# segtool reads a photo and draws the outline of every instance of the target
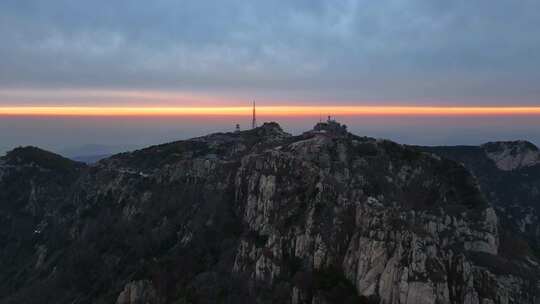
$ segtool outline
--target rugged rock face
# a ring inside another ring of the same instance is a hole
[[[537,147],[530,143],[525,141],[516,141],[512,142],[494,142],[481,145],[486,154],[486,156],[494,162],[498,169],[508,171],[520,169],[533,166],[540,164],[540,152]]]
[[[118,297],[116,304],[148,304],[157,303],[160,301],[157,297],[156,292],[150,281],[146,280],[141,280],[128,283]]]
[[[477,181],[459,163],[390,142],[352,135],[336,123],[320,124],[313,130],[296,137],[287,134],[274,122],[255,129],[234,133],[221,133],[117,155],[89,167],[37,150],[39,155],[49,155],[58,166],[26,172],[36,161],[23,160],[15,151],[2,159],[0,179],[2,235],[1,268],[0,301],[5,303],[231,303],[539,303],[537,257],[529,251],[510,257],[501,253],[501,221],[480,190]],[[20,230],[19,218],[27,218],[24,230]],[[22,187],[14,181],[27,181]]]
[[[477,177],[482,191],[496,210],[503,228],[500,237],[503,241],[501,245],[503,251],[509,256],[516,252],[529,252],[537,256],[540,254],[540,224],[539,220],[540,208],[540,164],[539,160],[540,154],[538,148],[531,143],[524,141],[515,141],[513,142],[493,142],[478,146],[436,147],[422,147],[421,149],[461,163],[466,167]]]

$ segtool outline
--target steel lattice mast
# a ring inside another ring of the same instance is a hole
[[[255,101],[253,101],[253,105],[252,120],[252,128],[256,128],[257,127],[256,116],[256,106]]]

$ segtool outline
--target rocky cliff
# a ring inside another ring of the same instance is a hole
[[[233,133],[220,133],[116,155],[89,167],[34,148],[15,149],[0,161],[0,264],[0,303],[384,303],[539,303],[538,260],[534,252],[525,249],[509,256],[501,250],[502,225],[489,197],[482,193],[478,182],[464,166],[447,158],[388,141],[356,136],[335,122],[318,124],[315,129],[298,136],[290,136],[274,123],[267,123],[257,129]]]
[[[458,162],[470,170],[479,182],[482,191],[490,203],[496,210],[503,229],[500,235],[503,240],[503,250],[511,253],[517,251],[530,252],[540,255],[540,153],[538,148],[530,142],[522,141],[514,141],[512,142],[493,142],[478,146],[434,147],[422,147],[421,149]]]

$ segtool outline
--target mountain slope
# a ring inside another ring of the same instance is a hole
[[[478,146],[434,147],[422,147],[421,149],[461,163],[471,171],[478,179],[482,189],[488,199],[495,207],[506,232],[506,238],[511,242],[507,247],[532,247],[523,249],[533,251],[540,255],[540,223],[539,219],[540,211],[540,153],[537,147],[527,141],[516,141],[512,142],[493,142]],[[520,240],[524,236],[528,244],[516,244],[516,240]]]
[[[1,269],[0,303],[241,303],[535,303],[538,299],[538,269],[535,257],[527,252],[511,258],[500,254],[500,235],[498,218],[469,172],[457,163],[387,141],[355,136],[335,122],[317,124],[315,129],[298,136],[290,136],[274,123],[268,123],[256,129],[234,133],[220,133],[116,155],[91,166],[53,161],[47,171],[61,182],[42,185],[40,205],[49,206],[47,212],[31,213],[33,187],[22,188],[8,181],[23,178],[17,174],[30,164],[24,161],[11,166],[9,155],[2,162],[1,172],[11,171],[0,179],[0,193],[14,193],[0,202],[2,206],[21,206],[16,210],[3,207],[2,222],[13,231],[2,239],[2,261],[10,261],[10,268]],[[21,217],[32,217],[32,233],[19,233],[14,223]]]

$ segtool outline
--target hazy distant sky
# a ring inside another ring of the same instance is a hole
[[[540,0],[462,0],[444,1],[422,0],[359,1],[285,0],[261,1],[236,0],[220,1],[188,0],[156,0],[150,1],[116,0],[73,1],[69,0],[1,0],[0,5],[0,89],[18,89],[146,90],[168,91],[232,99],[245,97],[269,100],[291,100],[308,102],[334,102],[357,103],[378,101],[432,104],[505,104],[537,105],[540,99]],[[1,103],[34,102],[35,96],[7,95]],[[104,97],[86,98],[79,96],[76,101],[90,103],[111,101]]]
[[[161,105],[186,106],[239,106],[255,98],[262,105],[405,105],[456,106],[540,106],[540,0],[387,0],[277,0],[267,1],[245,0],[210,1],[200,0],[100,0],[84,1],[62,0],[0,0],[0,106],[27,106],[74,105],[97,106]],[[124,144],[148,140],[127,138],[141,134],[134,125],[116,139],[110,136],[125,127],[109,120],[109,131],[85,138],[77,135],[53,138],[64,130],[87,130],[80,134],[91,134],[103,125],[73,121],[49,135],[51,121],[17,117],[19,124],[0,116],[0,148],[21,144],[58,142],[57,146],[80,143],[120,142]],[[515,118],[509,125],[478,124],[470,119],[451,138],[475,142],[498,138],[496,132],[538,141],[537,129],[540,125],[535,118]],[[405,136],[397,126],[378,121],[384,136],[427,143],[427,127],[410,128],[411,134]],[[178,129],[178,124],[146,125],[149,139],[162,140],[175,137],[158,135]],[[183,138],[223,125],[193,120],[193,132],[183,132]],[[442,133],[433,133],[431,142],[441,143],[445,137]],[[365,131],[370,126],[352,121],[352,126]],[[416,119],[416,124],[423,127],[425,119]],[[472,138],[470,130],[479,130]],[[8,122],[21,128],[10,128]]]

